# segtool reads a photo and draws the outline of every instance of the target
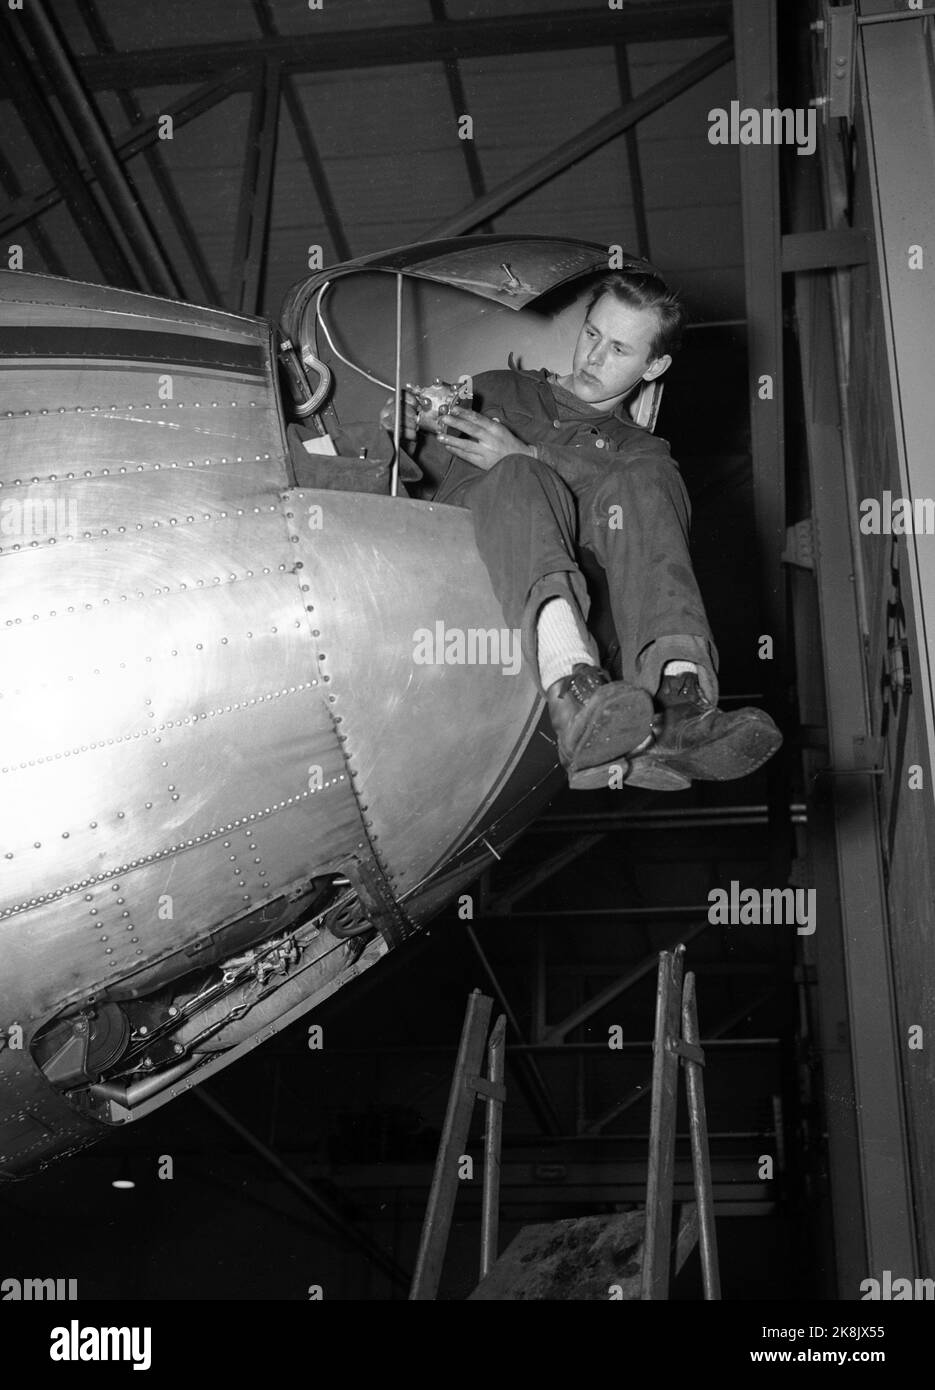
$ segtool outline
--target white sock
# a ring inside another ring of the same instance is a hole
[[[665,663],[662,670],[662,676],[673,676],[685,673],[693,673],[697,675],[699,671],[698,665],[690,661],[670,660]]]
[[[575,665],[581,663],[597,665],[594,647],[570,602],[564,598],[556,597],[547,601],[540,609],[537,622],[537,656],[542,687],[545,691],[556,681],[571,674]]]

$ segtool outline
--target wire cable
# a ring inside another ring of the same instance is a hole
[[[397,271],[395,374],[394,397],[394,422],[393,441],[394,449],[391,476],[391,496],[396,498],[398,491],[400,452],[402,390],[401,385],[402,321],[402,274]]]
[[[331,282],[327,280],[320,288],[316,302],[316,320],[320,325],[331,351],[338,360],[366,379],[388,391],[393,391],[393,386],[374,376],[344,356],[336,347],[322,313],[322,303],[325,292],[330,288]]]

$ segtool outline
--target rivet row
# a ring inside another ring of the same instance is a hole
[[[318,682],[311,681],[288,687],[240,702],[236,702],[177,720],[164,722],[129,734],[92,742],[53,754],[0,768],[0,774],[15,772],[92,751],[133,741],[174,728],[180,728],[191,725],[201,720],[215,717],[310,689]]]
[[[137,463],[131,467],[123,464],[98,470],[86,469],[79,472],[55,473],[47,475],[34,475],[28,479],[16,478],[5,483],[0,479],[0,487],[20,487],[49,482],[53,483],[151,472],[176,469],[212,467],[236,463],[269,461],[272,456],[268,453],[254,455],[252,459],[241,456],[178,460]]]
[[[68,534],[62,537],[51,537],[45,540],[33,540],[26,544],[17,542],[11,546],[0,548],[0,554],[16,553],[26,550],[35,550],[56,545],[60,540],[64,543],[73,542],[79,540],[92,541],[100,537],[107,537],[141,532],[147,529],[158,529],[165,525],[174,526],[178,524],[178,518],[169,518],[168,523],[161,520],[134,523],[133,528],[121,525],[113,529],[103,527],[99,532],[83,531],[80,536]],[[202,513],[200,517],[192,513],[184,518],[187,523],[198,524],[205,521],[214,524],[222,519],[231,520],[246,514],[245,509],[239,508],[232,514],[227,511],[216,513]],[[254,506],[251,511],[257,515],[264,509]],[[271,503],[265,510],[274,512],[278,509]]]
[[[226,578],[214,575],[210,581],[200,578],[190,583],[182,582],[176,587],[165,585],[148,592],[142,591],[120,594],[117,601],[124,602],[136,599],[143,600],[203,589],[208,583],[217,584],[227,584],[256,578],[260,574],[266,576],[274,572],[272,566],[265,566],[259,572],[249,569],[240,574],[232,573]],[[110,606],[115,600],[111,598],[103,598],[98,605],[87,602],[79,605],[69,605],[64,611],[52,610],[48,613],[48,618],[55,618],[95,611],[95,608]],[[25,620],[21,617],[5,619],[5,627],[20,626]],[[288,566],[281,562],[276,568],[277,573],[287,573]],[[31,616],[32,621],[43,621],[43,615],[34,612]]]
[[[114,403],[104,406],[97,405],[89,406],[80,405],[72,407],[43,408],[39,410],[7,411],[3,412],[3,418],[39,418],[51,415],[59,416],[73,414],[108,414],[112,412],[140,409],[151,410],[184,409],[187,403],[174,400],[163,401],[156,404],[150,403],[118,405]],[[214,400],[209,402],[189,402],[189,408],[219,408],[256,408],[258,402],[252,401],[248,403],[234,401],[222,402]]]
[[[138,868],[200,844],[209,842],[240,827],[266,818],[290,806],[296,805],[318,792],[345,781],[344,774],[340,774],[318,788],[303,791],[259,811],[250,813],[223,826],[130,861],[119,867],[81,880],[67,886],[22,902],[0,911],[0,921],[32,907],[57,900],[68,894],[96,883],[104,882],[133,868]]]

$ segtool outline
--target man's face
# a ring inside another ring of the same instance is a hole
[[[642,380],[651,380],[661,375],[671,363],[671,356],[653,357],[650,345],[658,329],[658,317],[655,309],[635,309],[623,303],[610,293],[604,293],[588,312],[577,340],[572,367],[572,391],[581,401],[612,410]]]

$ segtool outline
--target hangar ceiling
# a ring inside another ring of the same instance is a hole
[[[628,0],[626,7],[536,0],[326,0],[314,11],[302,0],[177,0],[130,6],[119,0],[72,0],[46,8],[61,36],[63,59],[91,95],[110,147],[118,155],[164,258],[172,292],[188,299],[274,315],[289,284],[306,272],[309,246],[321,246],[325,264],[434,235],[485,195],[502,193],[494,215],[456,228],[568,235],[620,244],[658,262],[687,294],[696,319],[743,318],[743,279],[737,162],[700,138],[708,109],[727,104],[736,87],[729,47],[730,5]],[[28,268],[95,280],[102,278],[100,228],[78,234],[86,213],[57,181],[43,156],[42,132],[65,134],[75,167],[126,251],[140,288],[160,289],[139,261],[134,229],[116,220],[94,174],[99,157],[74,131],[43,26],[6,20],[14,40],[7,53],[2,127],[0,181],[12,205],[0,220],[3,245],[22,236]],[[523,173],[597,125],[589,143],[603,142],[517,198],[514,185]],[[637,124],[607,139],[609,116],[632,103],[669,96]],[[245,252],[256,259],[258,273],[242,298],[240,272]],[[172,139],[158,138],[160,117],[174,116]],[[26,66],[49,104],[48,117],[22,69]],[[458,138],[463,115],[473,120],[473,139]]]

